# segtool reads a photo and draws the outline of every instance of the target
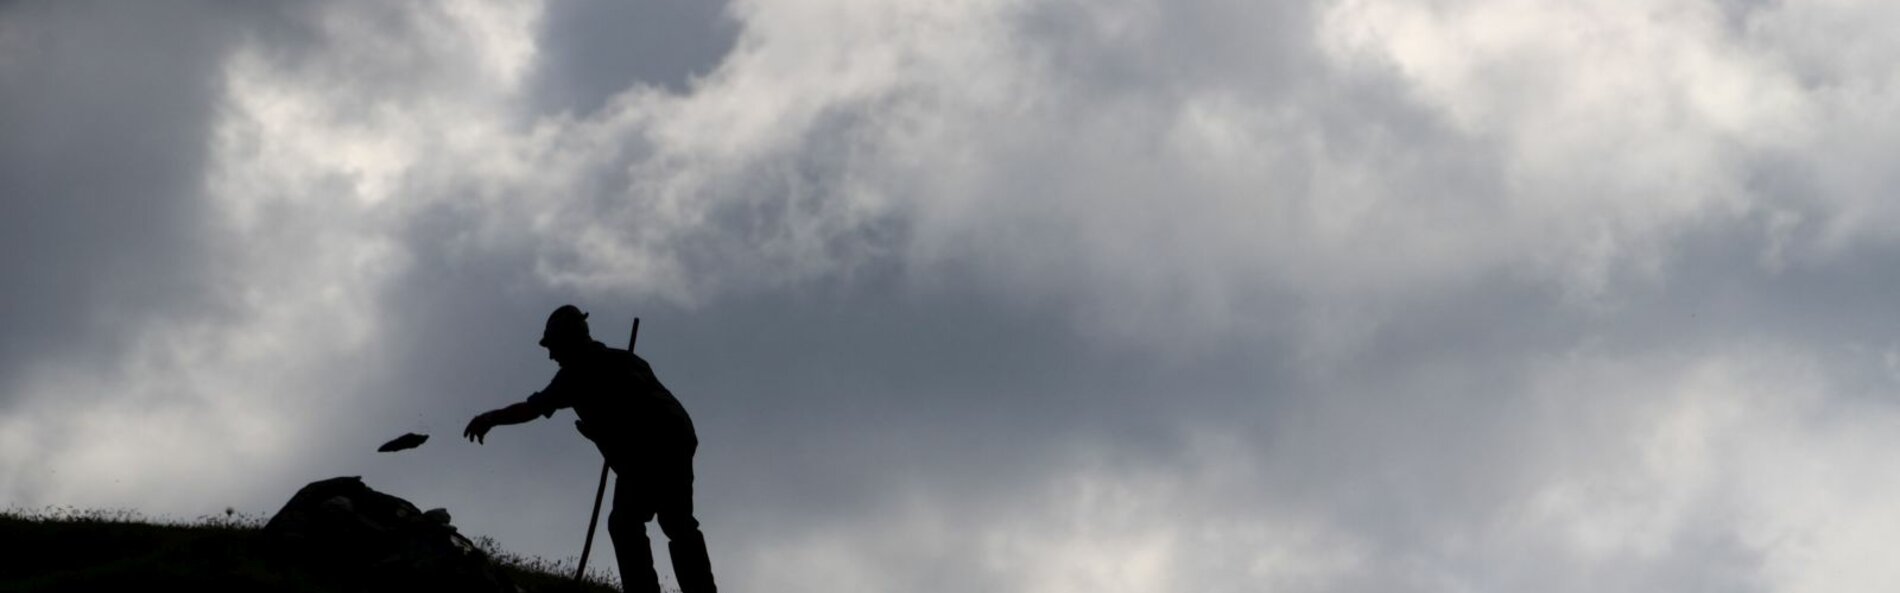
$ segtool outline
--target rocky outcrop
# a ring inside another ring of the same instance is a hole
[[[359,477],[339,477],[311,483],[298,491],[264,527],[265,541],[284,558],[337,581],[347,588],[376,591],[448,591],[511,592],[517,590],[489,563],[482,551],[450,525],[447,510],[435,509],[425,513],[406,500],[370,489]]]

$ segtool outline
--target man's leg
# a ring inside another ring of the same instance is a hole
[[[693,515],[692,494],[693,478],[690,453],[682,460],[675,460],[675,465],[656,477],[656,510],[660,527],[668,539],[669,552],[682,593],[716,593],[717,589],[711,569],[708,551],[698,522]]]
[[[651,547],[646,532],[646,522],[654,517],[655,512],[651,497],[646,495],[638,479],[632,480],[617,476],[613,506],[609,518],[609,532],[615,547],[624,591],[631,593],[659,593],[658,579],[654,569]]]

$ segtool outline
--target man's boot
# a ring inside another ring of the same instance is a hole
[[[614,545],[624,592],[630,593],[660,593],[658,578],[653,566],[652,550],[646,533],[645,524],[628,520],[616,521],[623,518],[610,514],[609,529]]]
[[[669,541],[668,545],[677,579],[681,588],[681,593],[716,593],[717,589],[711,569],[710,562],[704,540],[697,532],[690,536]]]

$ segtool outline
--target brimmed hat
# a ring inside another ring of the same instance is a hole
[[[543,336],[539,342],[542,347],[550,347],[555,345],[583,343],[592,340],[585,320],[589,316],[572,305],[563,305],[552,312],[547,320]]]

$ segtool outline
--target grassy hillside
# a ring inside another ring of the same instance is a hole
[[[360,586],[350,584],[350,575],[320,574],[271,553],[262,540],[262,518],[233,513],[185,522],[149,521],[133,513],[56,509],[39,511],[0,513],[0,542],[4,542],[6,560],[0,563],[0,592],[51,591],[166,590],[332,592],[360,590]],[[617,590],[604,573],[592,573],[584,585],[571,581],[573,566],[501,552],[489,538],[478,538],[477,542],[511,581],[529,592],[578,591],[605,593]]]

